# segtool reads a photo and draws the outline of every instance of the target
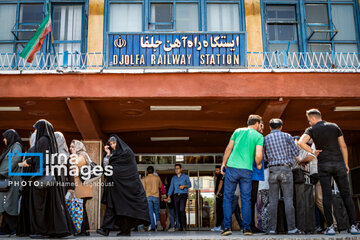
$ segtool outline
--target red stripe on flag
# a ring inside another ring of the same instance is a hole
[[[34,47],[27,60],[28,63],[32,63],[33,60],[36,53],[36,52],[40,50],[42,46],[44,41],[47,34],[52,31],[52,25],[50,22],[49,26],[46,27],[40,37],[38,42],[37,43]]]

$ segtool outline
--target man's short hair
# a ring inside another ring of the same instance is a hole
[[[317,109],[309,109],[311,110],[307,110],[306,113],[307,116],[311,116],[319,118],[321,118],[321,112]]]
[[[282,120],[278,118],[274,118],[269,121],[269,126],[270,124],[271,129],[279,129],[283,124]]]
[[[176,163],[178,164],[175,164],[175,169],[178,165],[178,167],[182,168],[182,165],[180,163]]]
[[[262,117],[258,115],[250,115],[248,118],[247,124],[248,126],[255,125],[257,123],[259,123],[260,124],[262,120]]]
[[[222,167],[220,165],[216,165],[215,169],[220,169]]]
[[[147,169],[148,174],[153,174],[154,172],[154,167],[152,166],[148,166]]]

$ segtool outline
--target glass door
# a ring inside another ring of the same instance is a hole
[[[214,190],[214,172],[205,172],[198,170],[189,170],[188,173],[192,186],[189,190],[189,195],[187,204],[186,208],[187,216],[187,222],[189,230],[208,230],[214,226],[214,210],[215,206],[214,201],[215,201]]]

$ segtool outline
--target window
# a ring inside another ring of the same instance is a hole
[[[82,5],[55,5],[53,8],[53,35],[56,52],[61,53],[67,51],[71,53],[81,52],[82,27]]]
[[[199,31],[204,32],[235,32],[244,31],[245,25],[244,19],[243,0],[223,0],[219,1],[209,0],[139,0],[135,1],[131,0],[108,0],[108,8],[107,12],[109,13],[107,28],[107,33],[147,32],[195,32]]]
[[[151,4],[151,14],[150,30],[172,30],[173,28],[173,5],[168,3],[155,3]]]
[[[199,27],[198,4],[196,3],[177,3],[176,6],[176,31],[198,31],[199,29],[198,25]]]
[[[6,1],[0,0],[0,20],[2,24],[0,26],[0,53],[6,53],[21,52],[29,40],[32,38],[40,24],[43,21],[45,8],[44,6],[45,0],[18,0]],[[70,53],[83,51],[85,43],[84,43],[86,28],[83,28],[83,24],[85,20],[84,8],[86,0],[74,0],[72,4],[68,3],[64,4],[60,4],[57,2],[51,2],[52,30],[54,47],[52,47],[50,39],[46,40],[43,45],[42,52],[53,52],[54,48],[58,52],[70,51]]]
[[[232,31],[230,32],[240,31],[239,10],[239,5],[237,4],[217,4],[209,3],[207,6],[207,17],[208,31]]]
[[[291,51],[328,52],[358,52],[359,39],[358,35],[359,31],[358,13],[355,12],[358,6],[356,0],[310,0],[300,1],[284,0],[280,2],[275,0],[262,0],[263,8],[262,14],[264,25],[264,37],[265,49],[268,51],[280,51],[287,50]]]
[[[16,22],[16,4],[3,4],[1,5],[0,6],[0,22],[2,23],[0,27],[0,53],[8,53],[13,52],[14,48],[12,41],[14,39],[14,35],[11,32]]]
[[[298,43],[297,24],[295,6],[293,5],[267,5],[266,8],[266,18],[267,36],[269,51],[282,51],[287,50],[294,51],[298,51]]]
[[[111,4],[110,11],[110,19],[109,28],[110,32],[141,32],[142,30],[142,4]]]

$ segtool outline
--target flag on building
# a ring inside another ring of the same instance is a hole
[[[47,14],[42,22],[34,35],[29,41],[23,50],[20,54],[20,57],[24,58],[28,63],[32,63],[33,60],[35,55],[41,48],[45,39],[46,35],[52,31],[51,19],[49,3],[47,5]]]

